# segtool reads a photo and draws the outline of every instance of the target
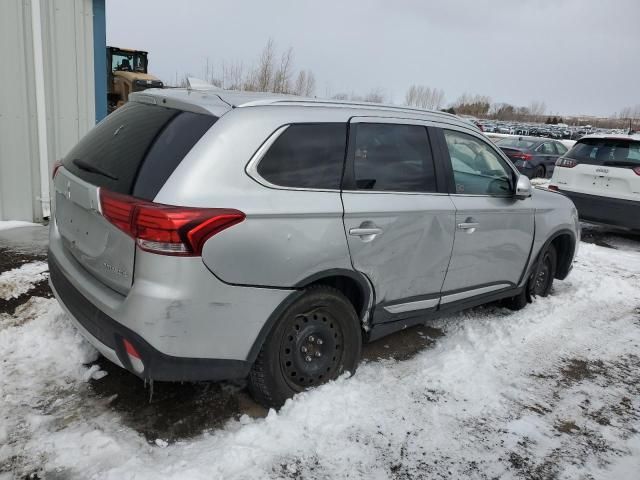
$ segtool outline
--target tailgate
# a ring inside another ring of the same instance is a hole
[[[579,164],[573,168],[573,180],[570,185],[566,185],[572,190],[575,190],[583,193],[608,196],[611,195],[621,199],[632,200],[640,200],[640,179],[633,169],[608,166],[603,166],[583,164]]]
[[[80,179],[64,168],[60,168],[54,180],[55,202],[55,221],[65,248],[87,271],[104,284],[122,294],[126,294],[131,289],[135,256],[135,240],[107,221],[100,213],[98,192],[99,188]]]

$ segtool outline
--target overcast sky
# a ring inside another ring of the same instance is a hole
[[[411,83],[444,89],[447,105],[464,92],[489,95],[493,101],[527,106],[533,100],[544,100],[550,113],[608,115],[628,106],[640,104],[640,0],[440,0],[436,1],[400,0],[271,0],[267,1],[161,0],[107,0],[107,45],[149,50],[150,71],[169,83],[186,73],[202,77],[207,59],[218,69],[222,61],[241,61],[248,66],[255,63],[267,40],[272,37],[279,51],[293,46],[296,69],[312,69],[317,79],[316,96],[325,96],[343,92],[363,94],[380,87],[392,102],[401,104]]]

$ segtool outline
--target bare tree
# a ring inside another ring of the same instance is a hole
[[[384,92],[382,88],[378,87],[378,88],[372,90],[363,97],[363,100],[367,102],[377,103],[381,103],[385,102],[385,97],[386,99]]]
[[[405,96],[405,105],[410,106],[428,109],[440,109],[444,101],[444,90],[420,85],[411,85]]]
[[[534,120],[538,120],[541,117],[546,113],[547,109],[545,102],[541,101],[532,101],[529,106],[528,111],[529,109],[529,114]]]
[[[485,95],[471,95],[467,93],[464,93],[454,102],[453,107],[456,113],[470,115],[478,117],[487,115],[491,107],[491,98]]]
[[[273,84],[274,68],[274,42],[270,37],[261,54],[258,65],[255,70],[251,83],[252,85],[255,80],[255,90],[263,92],[269,91]]]
[[[620,119],[640,119],[640,104],[636,104],[638,105],[623,108],[616,116]]]
[[[308,70],[306,72],[306,81],[304,89],[304,96],[310,97],[314,95],[316,86],[316,82],[315,77],[312,71]]]
[[[276,93],[290,93],[291,89],[290,83],[291,81],[293,57],[293,50],[291,46],[287,51],[282,54],[280,64],[275,72],[273,76],[273,84],[272,91]]]

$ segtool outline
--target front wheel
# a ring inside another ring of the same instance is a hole
[[[555,247],[553,245],[549,245],[542,255],[534,278],[533,277],[532,295],[537,296],[546,297],[550,292],[556,272],[557,260],[557,255]]]
[[[557,254],[554,245],[549,245],[542,255],[539,262],[536,270],[530,278],[522,292],[516,296],[505,299],[502,303],[506,307],[515,311],[523,309],[531,300],[531,297],[537,296],[546,297],[550,292],[555,275],[557,263]]]
[[[249,388],[252,395],[257,401],[267,407],[280,407],[286,400],[297,393],[336,378],[345,371],[354,373],[360,358],[362,342],[359,320],[353,306],[341,292],[329,286],[320,285],[311,287],[282,313],[266,339],[249,375]]]

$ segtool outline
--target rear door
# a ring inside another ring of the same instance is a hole
[[[103,188],[115,193],[130,195],[146,200],[152,200],[182,159],[216,120],[214,116],[145,104],[130,102],[109,116],[86,135],[66,156],[54,179],[55,203],[55,222],[67,252],[96,278],[112,289],[125,294],[132,286],[135,251],[135,240],[106,220],[100,213],[99,189]]]
[[[376,304],[383,307],[376,310],[376,322],[396,319],[398,314],[409,315],[416,311],[437,307],[453,244],[455,211],[451,200],[444,190],[443,176],[434,163],[427,125],[416,121],[370,117],[353,118],[350,123],[349,145],[343,185],[344,223],[353,266],[368,277],[375,289]]]
[[[451,198],[456,208],[456,230],[452,256],[444,284],[442,302],[444,304],[481,294],[514,287],[518,283],[527,263],[534,235],[534,212],[532,199],[516,200],[513,195],[517,174],[513,169],[484,138],[471,132],[452,129],[438,130],[442,136],[439,142],[446,165],[450,168]]]
[[[543,159],[543,164],[544,164],[547,177],[548,177],[552,174],[558,155],[557,151],[555,147],[555,142],[548,141],[543,143],[536,148],[536,154]]]

